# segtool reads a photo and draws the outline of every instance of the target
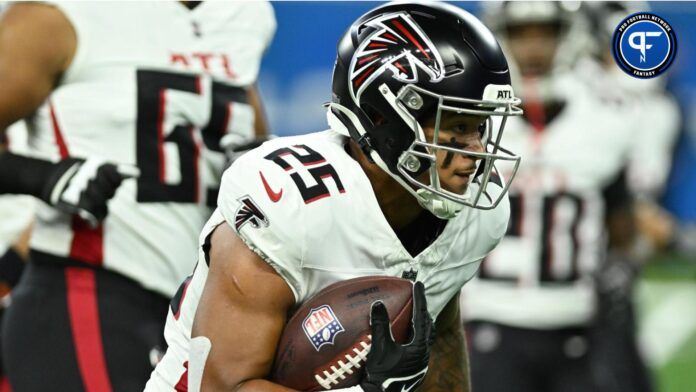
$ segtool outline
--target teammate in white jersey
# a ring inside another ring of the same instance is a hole
[[[595,89],[619,96],[621,99],[629,101],[635,108],[631,117],[626,121],[632,121],[637,132],[627,171],[628,188],[637,196],[636,212],[638,227],[647,240],[643,245],[646,251],[671,245],[679,245],[680,237],[679,229],[674,218],[657,203],[661,197],[670,172],[674,149],[680,128],[680,112],[675,100],[665,89],[666,78],[640,79],[628,75],[616,66],[611,47],[611,37],[615,28],[626,16],[637,12],[650,10],[648,2],[613,1],[589,2],[582,9],[589,15],[593,30],[599,32],[595,37],[593,56],[587,56],[577,67],[578,73]]]
[[[0,337],[2,333],[2,321],[7,308],[11,302],[11,290],[17,283],[23,271],[29,252],[29,240],[36,202],[33,197],[22,195],[0,195]],[[26,129],[23,123],[15,123],[4,133],[0,135],[0,152],[8,150],[21,153],[26,151]],[[0,351],[0,392],[9,392],[9,384],[5,376],[1,349]]]
[[[599,300],[598,313],[594,327],[595,347],[592,351],[594,358],[593,363],[602,392],[620,392],[624,391],[647,392],[655,390],[650,372],[637,345],[637,318],[634,303],[634,291],[640,272],[641,265],[652,258],[653,251],[669,248],[678,252],[687,249],[694,233],[679,226],[676,219],[659,204],[670,170],[676,139],[681,128],[679,108],[674,99],[665,88],[667,78],[638,79],[624,73],[616,64],[611,51],[611,37],[618,24],[630,14],[651,10],[648,2],[607,1],[583,3],[584,10],[590,17],[595,35],[594,52],[576,67],[576,74],[584,78],[593,88],[628,102],[634,109],[626,121],[631,121],[635,134],[626,172],[627,185],[635,200],[634,206],[636,241],[630,252],[610,249],[612,258],[621,258],[623,262],[606,263],[601,273],[598,286]]]
[[[568,45],[577,44],[572,28],[580,16],[564,9],[562,3],[526,2],[507,2],[491,18],[499,22],[499,31],[522,76],[525,117],[510,121],[505,140],[525,158],[510,192],[511,218],[507,234],[499,246],[482,264],[479,277],[462,291],[462,309],[471,338],[472,384],[477,391],[526,391],[543,392],[600,391],[592,364],[595,351],[593,327],[598,314],[597,294],[594,276],[607,260],[607,245],[625,251],[632,246],[632,205],[624,174],[637,132],[627,100],[604,94],[587,83],[568,67],[564,67],[559,56],[574,56]]]
[[[33,197],[22,195],[0,195],[0,297],[5,297],[9,291],[18,281],[29,253],[29,237],[37,203]],[[0,152],[9,151],[16,153],[27,153],[27,135],[26,128],[23,123],[19,122],[9,127],[5,133],[0,134]],[[10,301],[0,300],[0,310]]]
[[[15,391],[43,391],[49,388],[74,391],[132,391],[142,389],[165,344],[161,336],[169,300],[192,267],[198,234],[215,205],[216,191],[225,161],[220,140],[241,143],[262,132],[254,90],[260,60],[275,31],[273,11],[268,2],[203,3],[160,2],[67,2],[10,5],[0,21],[0,130],[23,117],[27,121],[32,158],[7,153],[0,155],[0,193],[26,193],[41,198],[31,242],[31,264],[13,294],[14,303],[7,315],[3,339],[7,373]]]
[[[280,336],[290,310],[326,286],[345,279],[369,275],[406,277],[424,284],[428,313],[437,323],[437,333],[431,352],[428,341],[416,340],[418,350],[408,350],[402,345],[385,345],[385,334],[374,335],[363,381],[350,391],[410,391],[423,381],[425,391],[469,391],[465,349],[458,318],[458,292],[504,233],[508,219],[507,186],[493,164],[501,160],[517,163],[519,158],[500,146],[503,125],[497,120],[521,113],[511,87],[506,59],[491,33],[475,17],[452,5],[441,3],[392,3],[374,9],[357,20],[340,40],[333,79],[333,98],[328,111],[330,131],[270,141],[236,161],[224,174],[217,209],[201,234],[198,266],[174,299],[164,334],[170,347],[147,384],[146,391],[187,390],[288,391],[266,380]],[[372,327],[385,323],[383,308],[372,308]],[[415,313],[415,326],[424,325],[425,314]]]

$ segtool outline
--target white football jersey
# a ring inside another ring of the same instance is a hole
[[[656,198],[662,193],[670,172],[674,147],[679,132],[681,119],[678,106],[674,100],[665,90],[663,83],[657,78],[648,80],[631,77],[615,67],[606,70],[594,60],[584,58],[573,70],[578,76],[590,84],[591,88],[606,97],[622,101],[631,111],[624,117],[625,121],[633,123],[634,134],[632,138],[633,142],[629,159],[627,174],[628,185],[631,191],[641,197]]]
[[[627,108],[615,101],[601,99],[586,85],[572,75],[565,75],[554,82],[555,93],[565,101],[564,109],[541,131],[537,131],[523,118],[509,118],[504,136],[504,146],[522,156],[521,164],[510,191],[511,217],[507,234],[500,244],[482,264],[479,276],[464,288],[461,298],[462,312],[466,319],[491,321],[513,326],[540,329],[582,325],[593,316],[595,308],[594,288],[590,274],[596,271],[606,247],[604,228],[605,204],[602,191],[617,178],[626,165],[632,143],[633,123],[626,113]]]
[[[31,245],[34,250],[61,257],[68,257],[115,271],[137,281],[146,288],[171,296],[193,265],[198,235],[215,204],[215,196],[225,159],[217,143],[225,133],[234,132],[245,137],[253,136],[254,112],[246,97],[246,88],[256,82],[261,58],[274,33],[275,21],[272,8],[268,2],[204,2],[191,11],[178,1],[141,1],[133,2],[55,2],[75,27],[78,45],[73,61],[58,86],[47,101],[27,122],[31,132],[29,143],[33,151],[53,160],[65,157],[98,158],[115,163],[134,165],[140,169],[140,178],[125,180],[108,205],[109,213],[102,225],[93,230],[79,219],[43,205],[39,210]]]
[[[494,248],[507,228],[509,206],[506,198],[495,209],[486,211],[466,208],[456,217],[448,221],[439,237],[414,258],[408,253],[382,213],[369,181],[362,168],[343,148],[347,139],[332,130],[303,136],[275,139],[248,153],[235,162],[224,174],[217,209],[200,236],[201,245],[198,264],[192,277],[175,295],[164,332],[170,348],[154,371],[146,390],[154,391],[170,389],[185,377],[192,323],[208,272],[208,267],[202,246],[214,228],[224,222],[233,227],[246,244],[270,264],[287,281],[299,304],[330,284],[347,279],[370,275],[401,277],[405,271],[417,271],[417,280],[424,282],[430,314],[435,318],[447,303],[475,273],[481,260]],[[488,190],[494,200],[503,188],[490,184]]]
[[[637,95],[635,102],[636,107],[635,128],[638,132],[633,141],[633,146],[628,169],[628,183],[631,190],[637,195],[652,198],[659,198],[663,191],[669,176],[674,153],[674,149],[679,132],[681,119],[678,106],[672,98],[665,93],[656,92]],[[626,90],[627,95],[634,93]]]

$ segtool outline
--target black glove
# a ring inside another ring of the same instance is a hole
[[[86,160],[74,158],[67,158],[55,164],[52,172],[42,191],[41,199],[61,211],[77,215],[95,228],[106,216],[108,211],[107,202],[112,198],[124,179],[136,177],[140,174],[136,167],[123,165],[119,166],[102,161],[91,159]]]
[[[428,369],[429,355],[434,336],[432,321],[427,309],[424,287],[421,282],[415,282],[413,291],[412,339],[408,344],[402,345],[393,341],[388,313],[383,303],[377,302],[372,306],[370,319],[372,335],[372,344],[366,360],[366,374],[360,385],[365,392],[391,392],[414,391],[423,381]]]

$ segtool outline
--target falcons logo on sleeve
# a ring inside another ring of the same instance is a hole
[[[237,200],[241,203],[235,215],[235,228],[238,233],[243,225],[249,222],[253,228],[266,227],[270,224],[265,215],[249,196],[244,196]]]
[[[444,66],[440,55],[431,41],[409,15],[405,13],[391,13],[369,21],[364,25],[374,28],[373,32],[357,49],[351,63],[350,72],[350,92],[355,103],[359,104],[360,95],[376,78],[386,71],[391,71],[394,78],[407,83],[414,83],[418,81],[417,66],[428,74],[432,82],[436,82],[444,78]]]

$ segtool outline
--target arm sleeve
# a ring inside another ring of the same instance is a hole
[[[24,269],[25,263],[19,255],[11,248],[6,251],[4,255],[0,256],[0,282],[5,282],[11,287],[16,286]]]
[[[247,245],[278,272],[286,281],[294,293],[296,301],[300,302],[307,290],[302,285],[302,267],[305,233],[301,214],[304,204],[295,186],[289,179],[287,173],[269,161],[248,153],[237,160],[223,174],[217,206],[227,222]]]
[[[628,186],[627,177],[627,170],[623,169],[602,191],[602,195],[605,202],[607,216],[617,211],[630,209],[632,208],[633,198]]]
[[[35,158],[27,157],[8,152],[0,153],[0,194],[20,194],[31,195],[42,199],[44,186],[51,178],[54,170],[54,163]]]

